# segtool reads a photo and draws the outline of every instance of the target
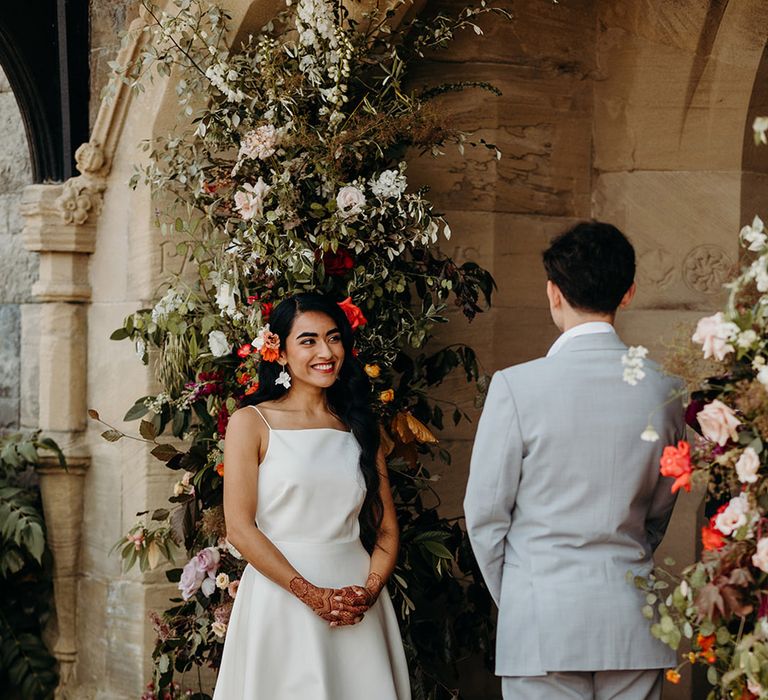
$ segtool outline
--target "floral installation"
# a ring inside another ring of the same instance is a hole
[[[429,344],[436,324],[447,322],[446,310],[453,303],[470,322],[490,301],[495,284],[489,273],[472,262],[456,263],[438,245],[452,236],[448,224],[421,190],[409,186],[407,154],[440,154],[448,144],[482,146],[498,159],[498,148],[452,127],[438,101],[443,93],[473,87],[499,92],[483,82],[414,89],[406,83],[409,65],[446,46],[459,30],[483,34],[476,20],[484,15],[510,16],[483,1],[448,15],[434,9],[390,27],[398,2],[386,12],[375,7],[351,17],[340,2],[297,0],[234,52],[226,48],[227,13],[204,0],[176,0],[165,11],[143,1],[148,18],[143,49],[128,65],[112,64],[116,78],[140,92],[150,74],[173,81],[180,106],[175,133],[142,145],[147,158],[132,178],[133,186],[145,183],[162,199],[169,218],[159,216],[161,233],[175,241],[178,255],[191,262],[196,276],[172,277],[155,306],[130,315],[111,337],[133,341],[140,359],[154,367],[162,392],[138,399],[125,420],[140,420],[139,432],[153,454],[182,475],[174,484],[169,507],[146,513],[117,545],[126,564],[146,570],[186,555],[167,575],[180,591],[167,610],[150,615],[156,635],[154,693],[171,693],[178,677],[202,665],[218,668],[230,613],[245,562],[227,541],[222,507],[223,445],[229,417],[258,386],[258,363],[279,361],[279,338],[269,330],[269,313],[287,295],[305,290],[334,295],[355,331],[355,353],[371,382],[371,402],[379,414],[401,531],[400,559],[389,586],[401,623],[415,695],[437,699],[457,697],[450,665],[469,653],[482,652],[491,660],[491,604],[458,518],[441,518],[427,462],[451,459],[432,431],[468,418],[455,401],[436,398],[433,391],[451,371],[460,371],[482,393],[488,383],[470,346]],[[184,442],[181,448],[157,441],[166,431]],[[107,440],[131,437],[105,423]]]
[[[685,372],[689,390],[685,419],[695,432],[694,439],[665,447],[660,461],[661,475],[673,478],[672,492],[697,486],[704,490],[706,523],[701,530],[701,557],[678,574],[658,566],[648,578],[635,578],[635,584],[646,593],[645,615],[651,622],[652,634],[675,649],[685,644],[679,667],[667,671],[667,680],[678,683],[683,665],[704,665],[711,689],[707,700],[731,699],[752,700],[768,698],[768,468],[768,255],[768,236],[761,218],[757,217],[739,233],[745,252],[745,267],[728,285],[726,309],[699,320],[691,337],[693,345],[673,359],[668,369],[691,369],[703,361],[707,373]],[[766,121],[756,120],[754,127],[757,142],[765,142]]]

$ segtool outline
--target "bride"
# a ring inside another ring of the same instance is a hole
[[[228,539],[248,562],[237,593],[227,633],[213,700],[410,700],[408,673],[395,612],[384,587],[396,563],[399,533],[383,454],[379,448],[379,427],[369,404],[370,386],[361,365],[352,355],[353,332],[343,310],[327,296],[301,294],[282,300],[272,312],[271,325],[260,332],[259,390],[230,418],[225,443],[224,504]]]

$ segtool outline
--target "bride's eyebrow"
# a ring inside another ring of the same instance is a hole
[[[315,332],[306,331],[299,334],[296,338],[301,339],[305,337],[309,337],[316,338],[319,334]],[[334,328],[326,332],[326,336],[339,332],[339,328]]]

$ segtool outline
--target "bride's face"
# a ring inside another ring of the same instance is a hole
[[[297,314],[280,357],[287,363],[292,382],[302,382],[316,387],[327,388],[333,385],[337,378],[344,360],[345,354],[340,330],[332,319],[324,313],[315,311],[308,311]]]

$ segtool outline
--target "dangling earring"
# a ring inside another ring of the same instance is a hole
[[[282,385],[287,391],[291,386],[291,378],[289,373],[285,370],[285,365],[281,365],[282,368],[280,373],[276,379],[275,382],[276,385]]]

